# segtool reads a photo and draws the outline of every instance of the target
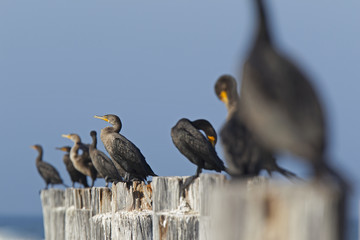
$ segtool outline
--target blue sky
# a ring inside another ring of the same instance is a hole
[[[213,86],[220,75],[226,73],[238,76],[251,37],[254,17],[251,1],[222,0],[174,1],[135,1],[109,0],[105,1],[83,0],[72,1],[54,0],[1,0],[0,5],[0,74],[1,134],[0,189],[2,193],[0,209],[0,215],[15,214],[37,215],[42,213],[38,191],[45,186],[35,167],[36,152],[28,146],[41,143],[44,148],[44,160],[56,166],[66,183],[71,184],[62,161],[62,152],[55,151],[55,147],[72,144],[68,139],[61,138],[61,134],[79,133],[84,142],[90,142],[89,132],[94,129],[99,132],[108,123],[93,118],[94,115],[117,114],[122,119],[123,125],[122,133],[139,147],[154,171],[162,176],[195,174],[196,167],[183,157],[171,143],[170,128],[182,117],[193,119],[204,118],[209,120],[218,131],[226,118],[225,106],[215,97]],[[360,120],[357,105],[360,101],[358,75],[360,50],[359,1],[353,0],[338,2],[304,0],[300,1],[273,0],[268,3],[271,11],[272,23],[278,46],[293,57],[311,77],[326,107],[330,135],[329,154],[333,157],[332,165],[338,167],[355,184],[351,205],[352,215],[357,216],[357,203],[360,190],[359,186],[358,133],[356,126]],[[283,157],[280,164],[302,175],[307,175],[302,163]],[[98,180],[97,185],[103,185],[104,181]],[[221,153],[220,143],[216,150]],[[105,150],[100,142],[99,148]]]

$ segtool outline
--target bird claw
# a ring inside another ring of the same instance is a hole
[[[198,176],[196,175],[192,176],[189,176],[191,177],[187,178],[183,184],[181,184],[180,188],[181,196],[185,197],[185,191],[192,183]]]

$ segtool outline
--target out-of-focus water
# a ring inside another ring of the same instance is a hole
[[[24,240],[22,239],[33,240],[44,239],[44,235],[43,220],[42,216],[0,216],[0,240]]]
[[[37,216],[33,217],[25,216],[24,217],[18,216],[0,216],[0,240],[24,240],[22,239],[33,240],[44,239],[43,219],[42,216]],[[358,220],[353,220],[348,222],[347,236],[347,240],[358,240]]]

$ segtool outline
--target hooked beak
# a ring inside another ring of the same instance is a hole
[[[94,118],[100,119],[108,122],[110,121],[105,117],[103,117],[95,115]]]
[[[62,134],[61,136],[65,138],[71,139],[71,136],[70,135]]]

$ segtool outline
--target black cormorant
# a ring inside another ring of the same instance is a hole
[[[263,0],[254,0],[258,17],[257,31],[251,49],[243,67],[241,94],[242,116],[246,125],[261,143],[267,148],[274,152],[289,152],[310,162],[316,177],[322,178],[330,176],[341,185],[343,192],[340,216],[338,224],[342,225],[339,237],[342,240],[345,220],[345,197],[348,186],[346,180],[335,170],[330,167],[326,159],[325,152],[327,144],[326,126],[322,108],[318,97],[307,76],[286,56],[276,49],[269,29],[267,15]]]
[[[81,184],[86,188],[89,187],[87,182],[87,178],[86,175],[83,174],[74,168],[72,161],[70,159],[70,155],[69,155],[71,148],[70,146],[63,146],[65,147],[57,148],[56,149],[66,152],[65,153],[63,157],[63,161],[70,176],[72,183],[72,187],[74,187],[76,182],[80,183]]]
[[[45,190],[46,188],[47,190],[49,183],[52,187],[55,184],[61,184],[65,186],[60,176],[58,171],[50,164],[42,160],[43,154],[43,150],[41,145],[33,145],[32,148],[38,151],[38,155],[36,159],[36,165],[39,173],[44,180],[46,184]]]
[[[122,179],[110,158],[106,156],[106,154],[96,148],[97,146],[97,136],[96,131],[92,131],[91,130],[90,135],[92,138],[92,143],[90,144],[89,151],[92,162],[95,168],[98,172],[100,174],[103,176],[106,182],[106,186],[107,188],[109,182],[114,182],[116,183],[123,180]]]
[[[121,166],[121,168],[125,170],[126,173],[124,178],[127,182],[133,178],[137,178],[141,180],[146,180],[146,176],[157,176],[150,167],[145,160],[145,158],[137,147],[129,140],[119,133],[121,129],[122,125],[119,117],[112,114],[108,114],[103,116],[93,116],[96,118],[109,122],[112,126],[106,127],[101,130],[100,137],[104,145],[112,160]]]
[[[221,141],[224,149],[225,158],[227,162],[229,173],[232,177],[255,176],[259,174],[261,170],[266,170],[270,176],[272,171],[277,171],[287,177],[295,177],[296,175],[278,166],[274,157],[271,152],[266,150],[257,143],[252,135],[243,123],[243,122],[239,113],[241,111],[240,106],[240,100],[237,91],[236,79],[229,75],[222,75],[217,81],[215,85],[215,92],[219,99],[224,102],[228,111],[227,119],[220,132]]]
[[[243,75],[241,89],[241,101],[242,115],[245,123],[261,142],[265,146],[275,152],[286,151],[311,161],[316,171],[322,171],[326,141],[325,121],[319,99],[310,83],[302,72],[286,57],[275,48],[268,27],[263,0],[254,0],[258,14],[258,27],[254,42],[243,68]]]
[[[92,178],[92,182],[91,186],[92,188],[97,177],[101,177],[102,176],[98,176],[96,169],[94,167],[93,163],[92,163],[88,153],[85,151],[82,152],[86,154],[79,155],[79,150],[81,145],[83,145],[80,138],[77,134],[73,134],[65,135],[63,133],[62,137],[67,138],[73,141],[75,143],[74,144],[70,151],[70,158],[75,168],[83,174]]]
[[[187,158],[193,163],[197,165],[197,169],[195,177],[198,177],[202,170],[202,169],[213,170],[218,172],[226,170],[223,162],[218,156],[215,150],[215,146],[217,139],[216,132],[212,126],[207,120],[201,119],[194,121],[193,122],[185,118],[181,118],[171,130],[171,134],[172,140],[177,149]],[[207,138],[199,131],[203,130]]]

